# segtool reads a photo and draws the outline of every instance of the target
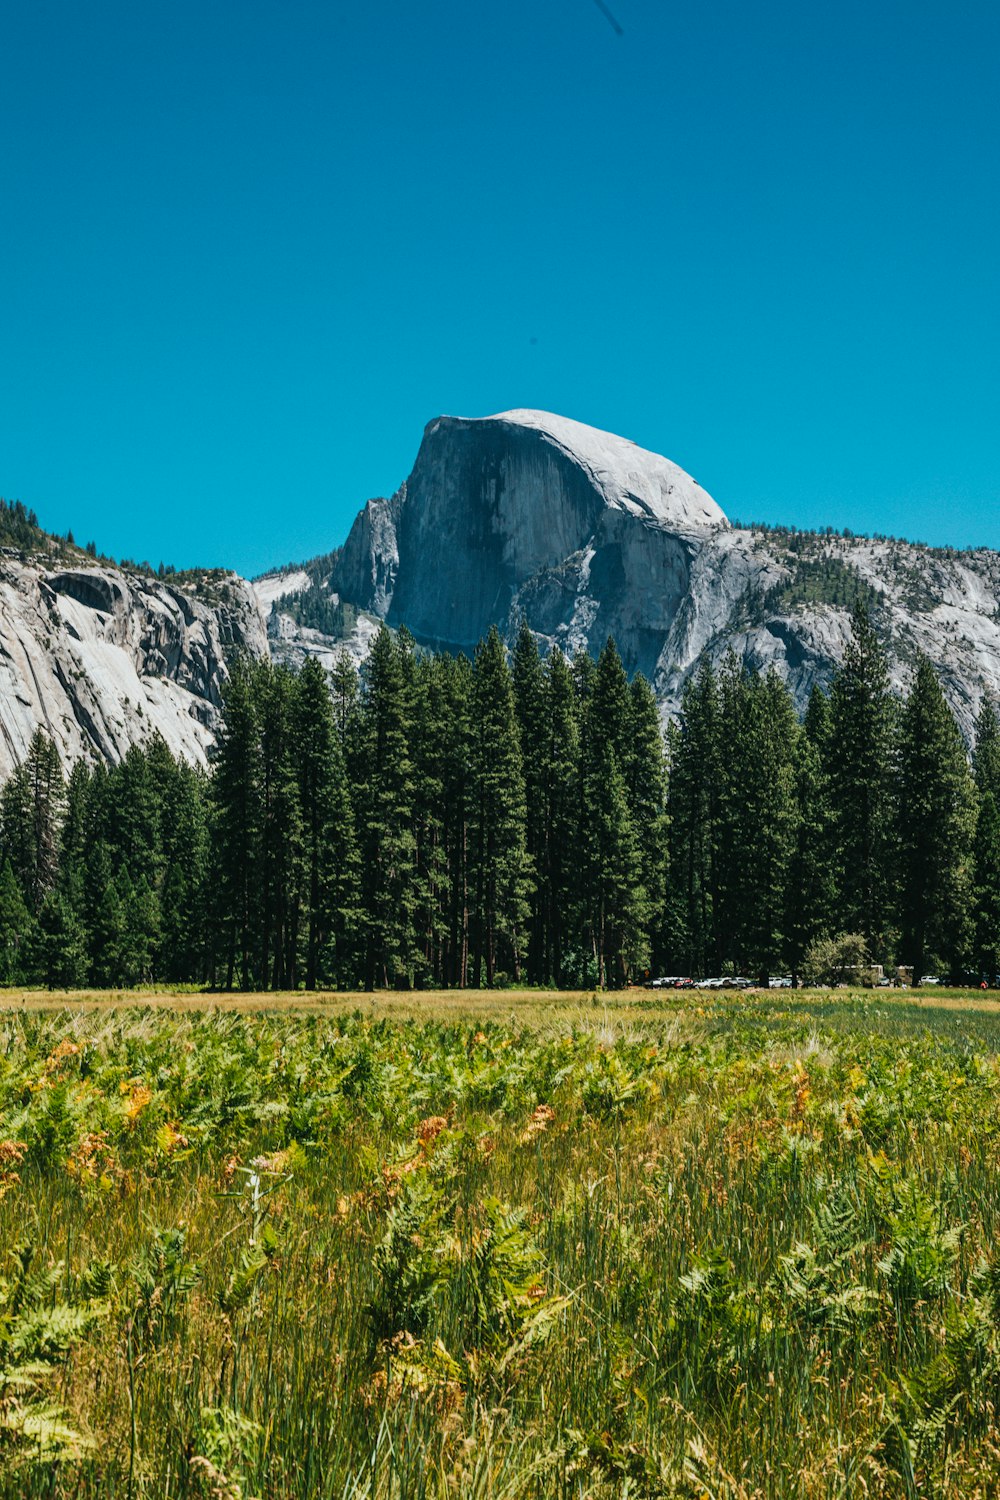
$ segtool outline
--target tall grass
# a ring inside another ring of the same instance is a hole
[[[995,1016],[864,997],[721,996],[682,1005],[577,1007],[570,1018],[539,997],[537,1016],[506,1022],[148,1010],[7,1012],[0,1020],[0,1495],[98,1497],[380,1497],[683,1497],[995,1495],[1000,1481],[993,1412],[1000,1389],[999,1074]]]

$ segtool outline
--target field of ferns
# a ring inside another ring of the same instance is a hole
[[[69,1003],[52,1009],[10,1002],[0,1016],[0,1496],[107,1500],[446,1500],[812,1497],[1000,1495],[1000,1008],[991,1000],[791,993],[578,997],[392,1002],[238,1008]]]

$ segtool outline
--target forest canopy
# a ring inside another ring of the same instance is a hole
[[[629,681],[612,640],[597,659],[551,652],[544,660],[526,626],[509,655],[494,629],[471,659],[418,652],[405,632],[380,631],[360,677],[345,656],[330,675],[311,657],[299,672],[267,661],[238,660],[226,686],[220,736],[209,773],[175,760],[161,739],[131,749],[118,766],[76,764],[66,777],[53,744],[40,732],[0,795],[0,983],[109,986],[180,982],[239,989],[425,987],[498,985],[617,986],[653,973],[801,973],[811,951],[845,933],[861,939],[867,961],[993,979],[1000,970],[1000,729],[992,706],[983,706],[972,763],[931,665],[920,660],[905,702],[891,695],[885,658],[862,602],[857,603],[849,649],[827,695],[817,688],[801,721],[785,684],[729,658],[718,671],[706,664],[687,687],[678,719],[663,732],[653,691],[641,675]]]

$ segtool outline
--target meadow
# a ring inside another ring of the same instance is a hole
[[[3,1497],[397,1500],[688,1497],[996,1496],[1000,1491],[996,1406],[1000,1390],[1000,1003],[980,994],[858,992],[496,993],[317,997],[9,993],[0,1015],[0,1489]]]

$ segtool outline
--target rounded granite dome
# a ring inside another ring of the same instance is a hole
[[[609,505],[681,532],[728,526],[727,518],[719,505],[688,473],[665,457],[642,448],[630,440],[559,415],[537,410],[517,409],[478,419],[461,419],[470,423],[501,424],[534,431],[586,471]]]

